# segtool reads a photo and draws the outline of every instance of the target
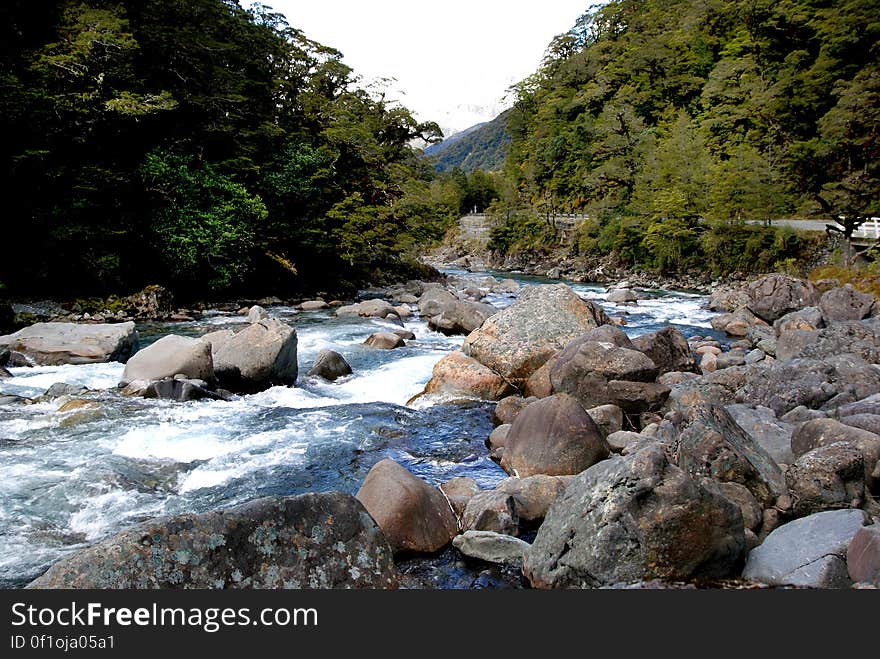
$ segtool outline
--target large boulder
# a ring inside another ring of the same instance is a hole
[[[520,533],[520,520],[515,496],[498,490],[491,490],[478,493],[469,500],[462,517],[462,526],[463,530],[485,531],[515,536]]]
[[[404,338],[397,333],[385,332],[378,332],[369,336],[363,343],[366,347],[379,350],[392,350],[406,346]]]
[[[777,343],[777,358],[784,360],[799,358],[810,358],[821,359],[831,355],[852,354],[872,363],[880,362],[880,326],[877,319],[873,318],[865,321],[847,321],[835,323],[824,329],[810,331],[806,330],[793,331],[781,335]]]
[[[564,476],[535,475],[527,478],[508,478],[497,485],[494,491],[503,493],[513,497],[516,513],[520,520],[528,522],[535,522],[544,519],[550,507],[564,492],[571,478]]]
[[[715,330],[724,332],[730,336],[737,337],[745,337],[754,331],[756,327],[766,326],[765,322],[754,314],[747,308],[741,308],[734,312],[720,315],[711,319],[710,323]]]
[[[452,293],[441,287],[435,285],[427,288],[418,301],[418,307],[420,315],[428,318],[440,315],[446,307],[456,304],[459,300]]]
[[[685,372],[700,373],[699,367],[688,343],[684,336],[677,330],[673,328],[666,328],[660,331],[635,337],[632,342],[635,348],[647,355],[657,367],[660,375],[675,372]]]
[[[788,470],[786,476],[791,495],[794,516],[801,517],[824,511],[838,509],[861,508],[865,502],[865,475],[864,458],[858,448],[844,442],[838,442],[817,448],[801,456]]]
[[[352,368],[340,353],[330,350],[322,350],[318,355],[308,375],[314,377],[320,377],[328,381],[332,382],[342,377],[352,374]]]
[[[771,324],[775,321],[788,313],[812,306],[817,306],[821,295],[818,290],[811,282],[785,275],[774,273],[754,282],[748,286],[747,291],[750,297],[748,308],[758,317]]]
[[[217,377],[224,387],[235,392],[251,392],[260,391],[273,386],[294,386],[298,375],[297,352],[297,334],[293,328],[279,320],[269,319],[252,324],[234,335],[213,351],[214,366]]]
[[[404,467],[386,458],[372,467],[356,496],[384,532],[395,553],[434,553],[445,547],[458,532],[458,522],[450,505],[441,491],[415,476]]]
[[[865,484],[872,490],[880,489],[880,483],[876,482],[873,476],[874,471],[880,461],[880,435],[855,427],[847,425],[833,419],[815,419],[798,426],[793,433],[791,440],[791,449],[795,456],[799,457],[817,448],[840,442],[846,443],[861,451],[864,460]]]
[[[807,308],[792,312],[778,319],[774,323],[774,329],[776,334],[780,336],[787,333],[799,331],[815,331],[825,326],[821,310],[817,307],[805,307]]]
[[[8,335],[0,336],[0,349],[5,349],[25,355],[38,365],[89,364],[116,361],[125,363],[138,349],[139,339],[133,322],[114,324],[85,324],[53,322],[35,324]]]
[[[674,459],[677,465],[696,478],[710,478],[719,482],[733,482],[745,486],[757,500],[767,507],[775,506],[779,498],[788,494],[784,475],[779,466],[766,451],[743,430],[722,406],[697,406],[690,411],[686,425],[678,439]]]
[[[873,296],[856,291],[851,285],[847,284],[843,287],[831,289],[823,294],[820,299],[819,304],[823,317],[827,323],[842,321],[854,321],[861,320],[869,316],[875,301]]]
[[[499,400],[515,392],[514,388],[501,376],[460,351],[456,351],[447,355],[436,364],[432,373],[432,377],[426,386],[424,393],[452,398],[469,398],[481,400]]]
[[[551,508],[524,560],[523,573],[536,588],[590,588],[655,579],[677,581],[700,577],[725,577],[735,572],[745,549],[743,519],[739,508],[711,488],[705,487],[669,462],[661,446],[653,443],[629,456],[613,458],[595,465],[575,478]]]
[[[522,387],[531,375],[559,350],[576,338],[591,329],[611,322],[600,307],[579,297],[571,288],[563,284],[528,287],[514,304],[488,319],[481,328],[472,333],[464,341],[463,352],[494,371],[516,386]]]
[[[348,495],[339,492],[259,499],[227,510],[154,519],[127,530],[59,562],[30,584],[29,588],[90,589],[267,589],[396,588],[398,581],[391,550],[381,531],[360,503]]]
[[[481,327],[487,319],[498,312],[496,308],[488,304],[461,301],[445,304],[440,314],[434,316],[429,319],[429,328],[447,335],[466,335]]]
[[[551,385],[554,393],[567,393],[576,397],[585,408],[590,408],[615,403],[608,389],[608,383],[612,381],[653,382],[659,371],[652,360],[640,351],[619,347],[613,344],[593,341],[584,341],[579,338],[567,345],[558,356],[550,375]]]
[[[531,403],[515,419],[507,435],[501,466],[509,473],[520,478],[541,474],[555,476],[577,474],[609,456],[609,449],[604,435],[590,416],[575,398],[565,393]]]
[[[851,540],[866,522],[865,513],[857,510],[839,510],[819,513],[787,523],[771,532],[763,543],[749,553],[743,576],[749,580],[776,586],[795,586],[819,588],[846,588],[851,584],[847,571],[846,558],[847,548]]]
[[[339,307],[334,313],[337,317],[366,317],[383,318],[396,313],[394,306],[384,300],[374,299],[352,305]]]
[[[126,364],[122,378],[123,385],[139,381],[147,382],[161,380],[180,374],[188,378],[212,382],[216,379],[211,344],[203,339],[172,335],[162,338],[136,354]]]

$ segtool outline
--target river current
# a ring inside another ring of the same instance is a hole
[[[273,307],[268,313],[293,325],[298,332],[300,377],[296,388],[277,388],[231,401],[179,403],[121,397],[115,390],[124,368],[120,363],[11,369],[15,378],[0,381],[0,393],[35,398],[56,382],[83,385],[92,391],[79,397],[97,402],[98,408],[59,413],[64,398],[42,403],[0,405],[0,588],[20,587],[39,575],[53,562],[138,522],[159,515],[209,511],[263,496],[334,490],[355,493],[372,465],[386,457],[392,458],[435,485],[457,476],[469,476],[488,489],[507,476],[489,458],[484,442],[491,430],[492,404],[435,405],[407,402],[424,388],[436,363],[446,354],[460,347],[463,339],[433,332],[416,314],[404,322],[417,338],[395,351],[373,351],[360,345],[372,332],[397,328],[377,319],[335,319],[329,311],[300,312],[288,307]],[[611,315],[627,314],[626,330],[632,337],[672,325],[687,335],[714,335],[702,295],[660,290],[634,308],[607,303],[604,287],[571,283],[577,294],[602,304]],[[197,322],[139,326],[142,346],[170,333],[197,336],[217,329],[242,327],[245,319],[215,311]],[[305,376],[321,349],[333,349],[345,355],[355,373],[333,384]],[[516,294],[490,294],[485,301],[504,308],[514,302]],[[496,273],[497,278],[513,278],[524,284],[549,282],[538,278]],[[470,574],[460,575],[449,587],[472,586]],[[447,271],[463,278],[467,273]]]

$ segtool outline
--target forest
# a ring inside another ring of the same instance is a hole
[[[508,191],[495,210],[506,219],[494,234],[496,250],[530,249],[552,240],[552,231],[534,217],[558,212],[586,212],[593,219],[581,228],[578,246],[583,254],[616,254],[624,263],[663,270],[708,264],[720,272],[759,266],[765,269],[798,253],[798,238],[788,231],[764,231],[742,222],[794,217],[859,218],[880,214],[880,14],[876,0],[615,0],[588,10],[571,30],[552,41],[541,69],[516,87],[516,102],[507,124],[512,140],[504,168]]]
[[[292,294],[297,291],[348,290],[357,285],[419,274],[417,248],[441,238],[464,206],[468,177],[439,179],[412,143],[433,143],[442,137],[435,123],[418,123],[406,108],[385,98],[383,90],[366,88],[336,50],[313,41],[267,7],[243,8],[236,0],[10,0],[0,5],[0,119],[4,140],[0,143],[7,237],[16,246],[5,251],[0,279],[8,295],[122,295],[156,282],[186,298],[201,299],[247,292]]]

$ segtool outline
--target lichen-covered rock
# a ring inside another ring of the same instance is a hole
[[[623,410],[619,407],[615,405],[603,405],[588,409],[587,412],[597,425],[602,431],[606,437],[623,429],[624,417]]]
[[[126,385],[136,381],[154,381],[172,378],[176,375],[181,374],[189,378],[212,382],[216,379],[211,344],[204,340],[174,335],[167,335],[134,355],[127,363],[122,376],[122,384]]]
[[[792,434],[791,443],[791,449],[795,456],[799,457],[817,448],[839,442],[844,442],[853,446],[861,452],[864,460],[865,484],[872,490],[876,489],[880,484],[875,482],[872,475],[880,459],[880,436],[865,430],[847,425],[833,419],[815,419],[807,422],[797,427]]]
[[[577,474],[610,455],[609,450],[602,432],[576,399],[566,394],[558,394],[551,397],[534,402],[520,412],[508,432],[501,466],[510,474],[522,478],[539,474],[555,476]]]
[[[706,488],[669,462],[661,446],[652,443],[630,456],[613,458],[600,463],[574,478],[564,493],[551,507],[524,561],[523,573],[536,588],[589,588],[654,579],[677,581],[698,577],[723,577],[734,573],[742,557],[745,545],[743,521],[739,508],[712,489]]]
[[[589,330],[610,322],[600,307],[579,297],[571,288],[563,284],[528,287],[514,304],[488,319],[482,327],[469,335],[463,344],[463,352],[491,369],[516,386],[522,387],[530,376],[558,351],[571,341]]]
[[[856,510],[839,510],[819,513],[787,523],[771,532],[763,543],[749,553],[743,577],[750,580],[771,585],[782,586],[786,585],[819,588],[847,588],[850,584],[845,558],[849,543],[866,521],[864,512]]]
[[[859,508],[865,503],[865,472],[863,455],[859,449],[844,442],[838,442],[817,448],[801,456],[789,469],[786,476],[790,492],[795,516],[801,517],[828,510]]]
[[[261,499],[222,511],[155,519],[136,526],[59,562],[30,584],[29,588],[94,589],[266,589],[396,588],[398,580],[390,548],[381,531],[362,505],[348,494],[326,493]]]
[[[796,425],[777,419],[775,411],[766,407],[740,404],[725,406],[731,416],[738,425],[780,465],[789,465],[794,462],[795,457],[791,450],[791,438]]]
[[[454,539],[453,544],[463,555],[488,562],[501,564],[520,565],[524,552],[529,549],[529,544],[524,541],[514,537],[489,531],[479,531],[469,530]]]
[[[436,364],[433,370],[431,379],[426,386],[424,393],[430,395],[442,395],[446,397],[471,398],[481,400],[498,400],[506,397],[515,392],[511,384],[495,372],[458,350],[447,355]]]
[[[380,527],[395,552],[433,553],[445,547],[458,532],[458,522],[449,504],[441,491],[415,476],[404,467],[386,458],[372,467],[356,496]]]
[[[76,365],[116,361],[125,363],[138,350],[139,338],[133,322],[114,324],[85,324],[53,322],[35,324],[8,335],[0,336],[0,348],[24,355],[35,364],[52,366],[70,364]]]

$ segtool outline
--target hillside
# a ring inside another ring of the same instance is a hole
[[[441,172],[459,168],[466,172],[472,172],[479,169],[487,171],[497,171],[502,168],[510,141],[510,136],[507,130],[510,111],[506,111],[490,122],[479,124],[454,135],[440,143],[425,150],[426,155],[436,159],[435,168]]]

